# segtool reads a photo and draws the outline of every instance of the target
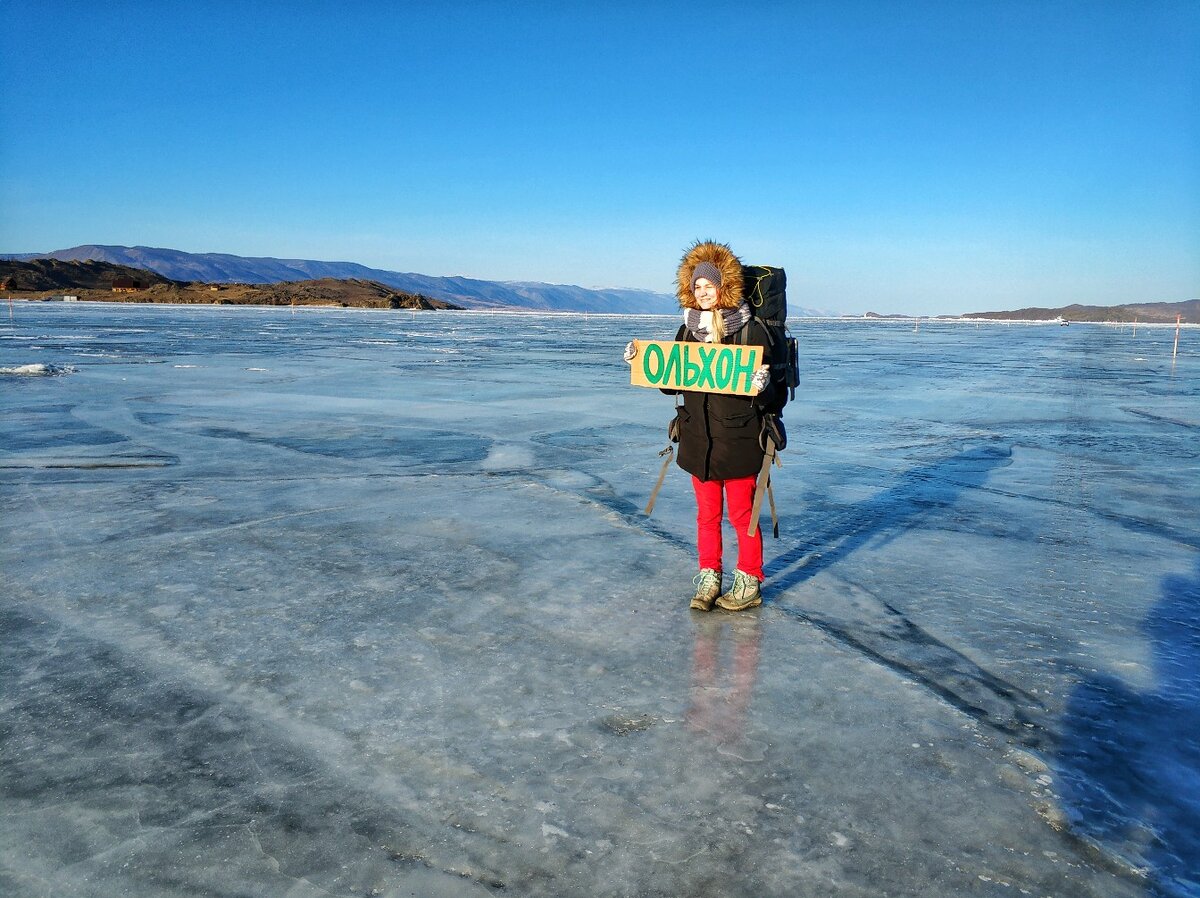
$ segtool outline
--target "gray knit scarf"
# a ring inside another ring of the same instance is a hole
[[[751,317],[751,311],[748,303],[742,302],[739,306],[733,309],[725,309],[719,310],[722,316],[726,336],[732,335],[745,326]],[[684,322],[687,328],[698,341],[708,342],[709,330],[701,325],[701,317],[702,313],[700,309],[685,308],[683,314]]]

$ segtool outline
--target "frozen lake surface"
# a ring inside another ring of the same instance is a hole
[[[673,320],[269,309],[18,304],[0,311],[0,566],[0,892],[7,896],[960,896],[1198,896],[1200,885],[1200,332],[1188,329],[1173,367],[1170,328],[800,321],[804,386],[785,414],[791,441],[776,479],[782,538],[767,541],[766,604],[742,615],[689,612],[695,522],[688,478],[675,468],[650,519],[640,513],[656,476],[672,399],[630,386],[620,349],[631,338],[671,338]]]

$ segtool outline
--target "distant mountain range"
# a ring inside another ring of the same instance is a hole
[[[679,308],[673,295],[635,289],[590,289],[568,285],[490,281],[460,277],[441,277],[375,269],[356,263],[290,259],[245,257],[216,253],[191,253],[165,248],[86,245],[51,252],[0,255],[0,259],[23,261],[48,258],[64,261],[94,260],[151,271],[171,280],[211,283],[267,284],[328,278],[376,281],[403,292],[437,298],[471,309],[508,309],[633,314],[674,314]]]
[[[436,298],[470,309],[493,309],[565,311],[625,314],[675,314],[680,310],[674,294],[627,288],[588,288],[532,282],[501,282],[459,277],[443,277],[370,268],[357,263],[241,256],[218,253],[191,253],[173,249],[103,245],[84,245],[45,253],[0,254],[0,259],[19,261],[54,259],[65,261],[99,261],[151,271],[169,279],[184,282],[264,284],[330,278],[375,281],[403,292]],[[789,317],[832,317],[838,313],[802,308],[793,303],[789,311]]]
[[[28,261],[47,258],[64,261],[98,261],[153,272],[166,279],[179,282],[264,285],[329,279],[377,282],[402,293],[437,299],[468,309],[563,311],[626,314],[677,314],[678,304],[673,294],[628,288],[588,288],[532,282],[502,282],[460,277],[443,277],[370,268],[357,263],[241,256],[219,253],[191,253],[173,249],[138,246],[86,245],[45,253],[0,254],[0,260]],[[1114,306],[1069,305],[1057,308],[1030,307],[1017,310],[967,313],[961,317],[1004,320],[1051,320],[1061,316],[1064,320],[1080,322],[1131,321],[1173,323],[1178,313],[1185,323],[1200,323],[1200,299],[1174,303],[1143,303]],[[801,307],[792,299],[789,318],[836,317],[841,313]],[[868,312],[866,317],[887,318],[908,316],[883,316]],[[356,297],[363,291],[357,287],[349,293]]]

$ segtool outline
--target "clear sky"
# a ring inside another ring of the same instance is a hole
[[[786,266],[792,303],[837,311],[934,314],[1079,302],[1103,304],[1200,298],[1200,3],[1195,0],[784,2],[370,2],[0,0],[0,252],[46,251],[87,243],[161,246],[191,251],[351,261],[404,272],[672,290],[674,268],[686,244],[699,237],[726,240],[745,261]]]

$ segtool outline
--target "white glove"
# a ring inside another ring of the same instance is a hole
[[[635,356],[637,351],[634,341],[630,341],[624,348],[624,360],[627,362],[631,361]]]
[[[752,376],[751,385],[755,393],[761,393],[766,387],[769,381],[770,375],[770,370],[768,365],[762,365],[756,370]]]

